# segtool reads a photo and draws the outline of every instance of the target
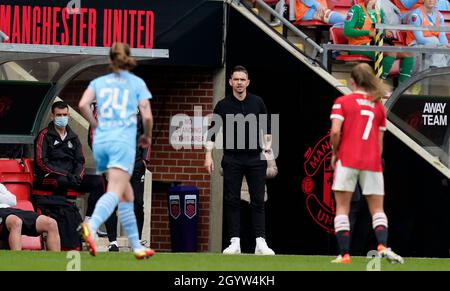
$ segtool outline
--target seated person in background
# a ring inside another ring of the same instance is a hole
[[[101,193],[95,196],[101,196],[103,189],[101,176],[92,175],[85,175],[85,159],[83,155],[81,142],[78,137],[71,129],[68,125],[69,115],[68,105],[62,101],[57,101],[52,105],[51,114],[52,120],[47,127],[40,131],[35,141],[35,157],[34,170],[37,180],[36,185],[41,189],[47,189],[52,190],[54,195],[63,196],[67,196],[67,190],[70,188],[82,192],[97,193]]]
[[[19,209],[11,208],[16,205],[16,196],[7,190],[5,186],[0,183],[0,239],[3,241],[8,241],[10,250],[21,250],[22,246],[21,235],[34,236],[39,236],[43,233],[47,233],[47,249],[51,251],[61,251],[60,239],[57,222],[53,219],[44,215],[39,215],[35,212],[31,211],[27,211]]]
[[[409,15],[408,24],[418,26],[439,26],[444,25],[444,19],[442,14],[435,8],[436,0],[425,0],[424,5],[412,11],[410,17]],[[448,45],[448,40],[446,36],[445,32],[417,31],[407,31],[407,44],[410,45],[430,45],[428,44],[437,45],[437,44],[444,45]]]
[[[376,0],[364,0],[364,1],[352,6],[349,11],[345,20],[343,33],[348,39],[349,45],[370,45],[373,41],[376,34],[376,31],[372,24],[379,23],[384,23],[384,13],[376,7]],[[384,52],[384,55],[382,63],[383,67],[383,71],[381,76],[382,80],[387,78],[394,62],[397,58],[401,58],[399,83],[401,83],[411,76],[414,63],[414,60],[411,54],[403,53]],[[348,54],[360,54],[368,56],[375,60],[376,56],[375,52],[352,51]],[[386,30],[386,35],[388,38],[392,37],[392,33]]]
[[[441,13],[435,8],[436,0],[425,0],[423,6],[412,11],[407,24],[418,26],[439,26],[444,25],[444,19]],[[430,47],[449,47],[448,40],[445,32],[419,31],[407,31],[406,35],[407,35],[406,39],[407,45],[413,46],[418,45],[422,45]],[[449,65],[449,57],[444,54],[432,54],[426,56],[425,61],[424,69],[431,67],[443,67]]]
[[[385,24],[394,25],[400,25],[402,22],[400,9],[396,6],[389,0],[377,0],[376,3],[376,8],[377,8],[383,12],[383,20]],[[399,38],[395,30],[393,30],[389,32],[393,32],[393,37],[397,39]]]
[[[295,20],[298,21],[318,20],[331,25],[344,22],[344,17],[337,12],[328,9],[327,4],[325,0],[295,0]],[[278,3],[285,1],[283,0]]]
[[[436,9],[440,11],[450,11],[450,4],[449,0],[437,0],[436,3]]]
[[[436,8],[440,11],[450,11],[450,4],[449,0],[437,0],[436,3]]]
[[[81,142],[75,132],[68,126],[69,114],[68,104],[62,101],[58,101],[52,104],[51,115],[52,120],[47,127],[40,131],[35,141],[35,156],[34,171],[36,178],[35,186],[39,189],[52,191],[54,195],[67,197],[67,192],[69,188],[80,192],[89,193],[87,215],[91,213],[98,199],[103,195],[105,187],[102,177],[98,175],[85,175],[85,159],[83,155]]]
[[[407,23],[410,15],[412,11],[422,6],[424,2],[424,0],[392,0],[392,1],[400,10],[402,21],[402,23]]]

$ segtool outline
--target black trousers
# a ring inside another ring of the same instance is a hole
[[[144,164],[141,160],[140,162],[136,162],[134,168],[132,176],[130,181],[133,189],[134,195],[134,210],[137,222],[139,237],[140,239],[142,236],[142,232],[144,221],[144,177],[146,168]]]
[[[265,185],[267,166],[267,162],[261,159],[260,153],[225,153],[222,160],[221,165],[223,170],[224,184],[224,215],[229,237],[240,237],[240,197],[243,178],[245,176],[248,184],[251,203],[251,212],[253,228],[255,237],[265,237],[265,214],[264,201]]]
[[[51,174],[43,179],[37,179],[35,186],[39,189],[52,191],[54,195],[67,197],[67,190],[72,189],[80,192],[89,193],[88,201],[87,205],[86,216],[92,216],[96,203],[105,192],[106,190],[106,180],[103,176],[97,175],[85,175],[80,184],[75,184],[69,181],[66,176]],[[113,241],[117,240],[117,216],[115,212],[109,218],[105,223],[109,241]]]

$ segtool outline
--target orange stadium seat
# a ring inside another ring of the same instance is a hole
[[[42,236],[34,237],[23,235],[22,236],[22,249],[25,250],[41,250],[43,249],[43,245]],[[19,200],[18,199],[17,204],[14,208],[21,209],[21,210],[34,211],[34,208],[31,202],[26,200]]]

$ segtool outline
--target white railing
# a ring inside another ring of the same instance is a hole
[[[322,65],[330,72],[330,66],[329,59],[331,50],[342,51],[359,51],[364,52],[368,51],[381,52],[413,53],[422,55],[421,62],[419,65],[419,70],[422,70],[424,59],[426,54],[450,54],[450,48],[446,47],[437,47],[411,46],[388,46],[366,45],[356,45],[334,44],[323,44]],[[420,31],[443,32],[450,32],[450,26],[426,26],[404,25],[391,25],[378,23],[374,25],[377,30],[415,31]]]
[[[255,2],[259,4],[262,8],[268,12],[277,19],[281,21],[285,27],[292,31],[295,35],[303,40],[311,46],[312,46],[315,52],[311,58],[315,58],[316,53],[322,53],[323,51],[322,47],[319,45],[307,35],[300,30],[295,26],[287,19],[276,11],[266,3],[262,0],[255,0]],[[249,8],[248,6],[244,4],[244,1],[238,1],[241,3],[246,7]]]
[[[5,33],[0,30],[0,43],[4,41],[8,41],[9,39],[9,38]]]

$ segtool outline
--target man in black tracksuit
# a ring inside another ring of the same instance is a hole
[[[144,221],[144,180],[146,167],[146,163],[149,163],[150,157],[149,158],[150,152],[149,148],[142,148],[138,146],[136,148],[136,153],[134,167],[132,175],[130,182],[132,186],[134,194],[134,210],[137,222],[139,237],[141,240]],[[138,125],[137,132],[137,138],[142,135],[144,132],[141,113],[137,114],[137,121]]]
[[[52,106],[51,116],[52,120],[47,127],[40,131],[35,141],[35,154],[34,173],[36,177],[35,187],[38,189],[53,191],[53,195],[67,197],[67,190],[70,189],[89,194],[86,216],[90,216],[98,199],[102,196],[106,189],[104,181],[100,175],[85,175],[85,160],[82,149],[82,145],[77,135],[71,129],[68,125],[69,112],[67,103],[60,101],[56,101]],[[115,232],[117,222],[108,220],[105,224],[110,239],[116,240],[116,236]]]
[[[253,228],[256,240],[255,254],[266,255],[274,255],[273,251],[267,245],[265,238],[265,218],[264,199],[267,162],[262,156],[262,149],[259,142],[260,138],[260,130],[265,128],[259,121],[261,115],[267,116],[267,109],[262,99],[255,95],[247,93],[246,89],[249,84],[248,73],[244,67],[236,66],[232,71],[229,83],[232,88],[233,93],[217,103],[214,109],[214,117],[211,128],[217,128],[219,122],[223,128],[223,142],[224,154],[221,164],[223,169],[224,185],[224,214],[229,236],[231,237],[231,244],[222,253],[227,254],[237,254],[241,252],[240,245],[240,196],[243,178],[245,176],[248,184],[251,203]],[[206,147],[205,167],[210,174],[214,169],[212,154],[212,148],[214,147],[215,133],[212,133]],[[267,118],[267,125],[264,138],[270,139],[270,123]]]
[[[85,175],[85,159],[83,155],[81,142],[78,137],[67,124],[68,120],[68,105],[61,101],[53,103],[52,110],[52,120],[47,127],[40,132],[35,140],[35,155],[34,172],[37,179],[36,186],[40,189],[49,189],[53,191],[54,195],[62,196],[66,196],[68,188],[83,192],[88,192],[95,197],[103,194],[104,187],[100,176],[92,175]]]

